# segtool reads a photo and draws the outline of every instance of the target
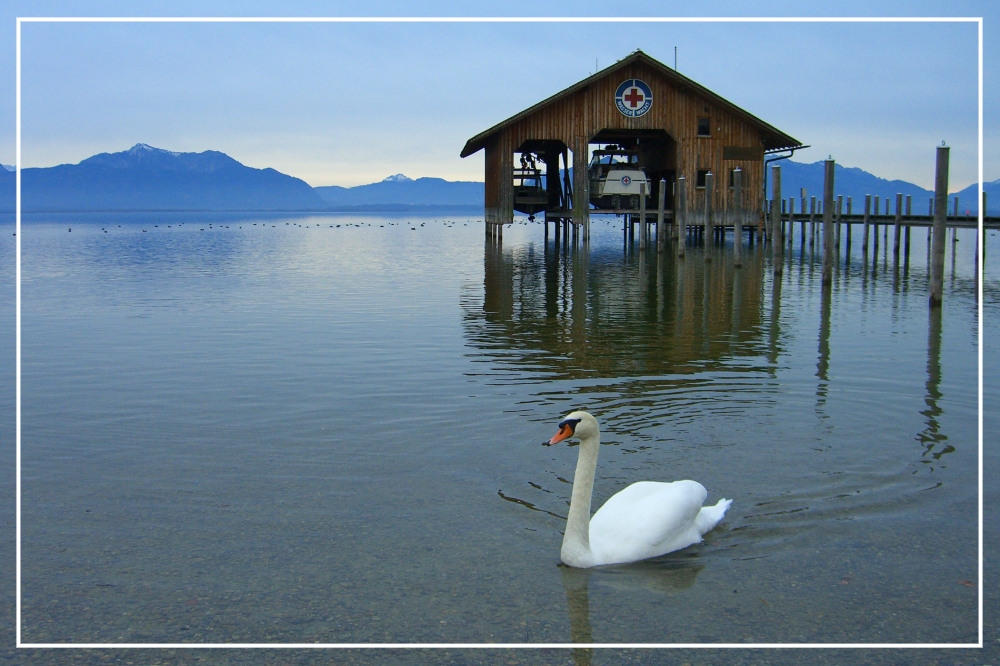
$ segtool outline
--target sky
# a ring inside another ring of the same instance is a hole
[[[678,71],[812,147],[795,154],[796,161],[813,162],[831,156],[840,164],[933,189],[935,147],[944,141],[951,147],[950,188],[954,192],[977,180],[978,24],[973,23],[639,22],[219,23],[24,22],[21,26],[22,167],[76,163],[96,153],[124,151],[138,142],[179,152],[222,151],[250,167],[271,167],[315,185],[362,185],[398,173],[458,180],[483,180],[483,152],[462,160],[458,155],[468,138],[640,49],[672,67],[676,46]],[[100,2],[93,0],[34,2],[9,0],[0,7],[0,62],[7,84],[0,87],[0,163],[15,163],[16,17],[123,16],[430,16],[567,16],[564,3],[508,3],[496,9],[438,2],[431,11],[419,3],[239,2]],[[834,2],[809,4],[812,16],[865,16],[984,17],[984,179],[1000,179],[1000,84],[1000,2]],[[744,16],[751,5],[756,17],[802,16],[802,2],[722,2],[696,8],[699,16]],[[692,3],[636,2],[619,18],[691,15]],[[607,17],[608,2],[578,2],[572,16]]]

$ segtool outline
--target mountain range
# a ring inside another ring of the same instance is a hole
[[[415,211],[447,208],[481,212],[484,195],[483,182],[454,182],[436,178],[411,179],[399,173],[380,182],[348,188],[336,186],[312,187],[304,181],[269,168],[259,169],[249,167],[221,152],[183,153],[154,148],[140,142],[125,152],[97,154],[76,164],[22,169],[22,208],[23,212],[157,210],[315,211]],[[913,213],[926,214],[931,192],[910,183],[883,179],[860,169],[837,165],[835,172],[836,194],[853,197],[854,211],[861,212],[865,193],[894,200],[896,193],[913,196]],[[782,159],[782,195],[798,198],[803,187],[809,196],[822,197],[823,161],[807,164]],[[15,172],[0,167],[0,211],[14,211]],[[960,213],[978,213],[976,184],[950,195],[949,212],[954,196],[958,196]],[[989,214],[1000,214],[1000,180],[984,184],[987,195]]]

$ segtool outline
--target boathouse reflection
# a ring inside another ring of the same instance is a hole
[[[750,252],[742,268],[733,268],[730,261],[700,261],[694,253],[683,259],[673,254],[604,248],[596,249],[547,242],[540,254],[536,245],[508,248],[487,240],[484,259],[484,294],[481,310],[467,306],[463,315],[467,341],[502,364],[515,364],[520,371],[547,373],[550,378],[611,377],[690,373],[720,366],[733,358],[775,354],[780,341],[762,325],[765,315],[763,258],[759,252]]]

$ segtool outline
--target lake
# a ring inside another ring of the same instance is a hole
[[[775,283],[769,249],[744,247],[744,267],[733,269],[731,236],[724,247],[689,247],[685,259],[629,245],[616,218],[595,218],[589,249],[557,246],[539,224],[519,221],[504,231],[502,246],[485,242],[482,221],[461,217],[174,214],[26,215],[22,235],[22,641],[32,643],[970,643],[978,641],[978,320],[974,271],[975,231],[948,232],[943,309],[929,311],[926,230],[913,229],[909,259],[896,266],[889,239],[865,259],[856,226],[849,258],[842,252],[831,290],[821,289],[820,243],[803,242],[798,223],[781,279]],[[647,562],[582,571],[559,566],[559,551],[578,449],[540,446],[574,408],[592,411],[603,426],[593,508],[633,481],[693,478],[734,505],[703,543]],[[339,657],[370,663],[681,663],[846,663],[861,653],[838,651],[450,651],[439,652],[348,651]],[[1000,308],[1000,248],[990,236],[984,282],[987,550],[996,553],[997,456],[995,452],[998,312]],[[233,663],[326,663],[322,651],[236,652],[172,651],[173,660]],[[865,663],[982,663],[988,650],[866,651]],[[5,466],[4,556],[13,563],[13,464]],[[14,276],[14,227],[9,215],[0,227],[3,275]],[[14,280],[3,280],[1,298],[8,349],[13,349]],[[13,415],[13,353],[1,361],[5,412]],[[132,651],[76,652],[77,664],[138,658]],[[17,651],[25,663],[58,663],[69,654]],[[3,427],[6,460],[14,463],[12,418]],[[6,580],[7,617],[13,622],[13,581]],[[996,645],[996,623],[987,622],[986,643]]]

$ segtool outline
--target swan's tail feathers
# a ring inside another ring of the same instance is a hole
[[[711,530],[721,521],[733,500],[721,499],[716,505],[703,507],[696,517],[695,524],[700,534],[704,534]]]

